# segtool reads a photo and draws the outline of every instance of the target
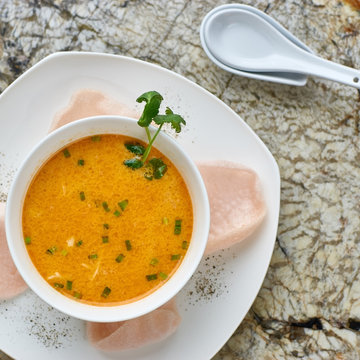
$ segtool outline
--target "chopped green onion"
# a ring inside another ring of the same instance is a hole
[[[116,210],[115,211],[113,214],[117,217],[119,217],[121,215],[120,211]]]
[[[153,258],[150,262],[150,265],[155,266],[159,263],[159,260],[157,258]]]
[[[57,288],[64,288],[64,285],[60,283],[54,283],[54,287]]]
[[[162,272],[161,273],[160,271],[159,276],[162,280],[165,280],[168,276],[168,275]]]
[[[149,173],[145,172],[144,174],[144,178],[150,181],[152,181],[153,180],[153,176],[147,174]]]
[[[80,197],[81,201],[84,201],[85,199],[85,195],[83,191],[80,192]]]
[[[118,205],[122,210],[123,211],[125,210],[128,204],[128,200],[126,200],[128,199],[124,200],[118,203]]]
[[[107,236],[102,236],[102,242],[104,243],[108,243],[109,241],[109,237]]]
[[[173,254],[175,255],[171,255],[171,260],[179,260],[180,258],[180,254]]]
[[[61,252],[62,257],[63,256],[66,256],[68,253],[69,252],[65,249],[64,248]]]
[[[99,142],[101,140],[101,136],[99,135],[95,135],[91,137],[91,140],[94,142]]]
[[[183,241],[182,244],[182,249],[186,250],[188,247],[188,242],[187,241]]]
[[[119,254],[116,258],[115,261],[119,263],[123,260],[125,256],[123,254]]]
[[[87,257],[90,259],[97,259],[98,257],[98,255],[96,254],[91,254]]]
[[[104,229],[109,229],[109,224],[105,223],[106,224],[103,224]]]
[[[102,205],[105,211],[108,212],[111,210],[109,208],[107,202],[102,202]]]
[[[111,289],[109,287],[105,287],[101,295],[102,297],[107,298],[110,293],[111,293]]]
[[[82,239],[81,241],[80,239],[76,244],[77,247],[81,246],[83,243]]]
[[[170,220],[166,217],[163,217],[162,222],[164,225],[168,225],[169,221]]]
[[[63,153],[65,157],[65,158],[69,158],[71,155],[68,149],[66,147],[63,151]]]
[[[78,299],[81,299],[82,295],[81,293],[75,291],[73,296]]]
[[[66,283],[66,289],[68,290],[72,290],[72,286],[73,282],[68,280]]]
[[[175,222],[174,233],[175,235],[179,235],[181,232],[181,226],[182,220],[180,219],[176,219]]]
[[[24,242],[25,240],[26,245],[27,245],[31,244],[31,238],[29,237],[25,237]]]
[[[56,246],[52,246],[52,247],[46,250],[46,253],[50,255],[52,255],[57,251],[57,247]]]
[[[157,274],[148,274],[150,275],[146,275],[146,279],[149,281],[156,280],[157,278]]]
[[[132,247],[130,240],[125,240],[126,249],[129,251],[133,248]]]
[[[78,165],[80,166],[84,166],[84,160],[83,159],[79,159],[78,161]]]

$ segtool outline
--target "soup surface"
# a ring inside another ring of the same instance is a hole
[[[38,271],[49,284],[65,295],[88,303],[112,305],[133,301],[150,293],[163,284],[174,272],[181,262],[188,248],[192,233],[193,217],[191,200],[184,181],[174,165],[161,153],[152,147],[150,157],[162,158],[168,168],[164,176],[160,179],[149,180],[144,177],[144,169],[133,170],[123,165],[123,161],[134,156],[124,145],[128,143],[134,143],[135,139],[119,135],[99,135],[82,139],[68,146],[57,153],[48,160],[37,173],[27,192],[23,209],[23,235],[31,259]]]

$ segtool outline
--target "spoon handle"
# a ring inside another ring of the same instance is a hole
[[[293,65],[295,65],[298,72],[302,72],[306,74],[312,75],[342,83],[360,89],[360,72],[359,70],[344,66],[337,63],[326,60],[319,57],[318,56],[301,51],[303,55],[293,60]]]

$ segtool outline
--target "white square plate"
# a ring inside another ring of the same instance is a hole
[[[151,64],[131,58],[105,54],[67,52],[54,54],[41,61],[20,77],[3,92],[0,99],[0,193],[7,193],[10,181],[14,172],[33,146],[46,135],[55,114],[69,103],[71,95],[81,89],[88,88],[100,91],[135,109],[136,105],[135,99],[145,91],[156,90],[162,94],[167,105],[185,117],[187,124],[185,129],[176,139],[195,161],[222,160],[235,161],[253,169],[259,174],[267,207],[267,215],[263,223],[253,236],[244,243],[213,255],[203,260],[197,272],[177,297],[182,323],[175,334],[161,343],[117,354],[118,359],[178,360],[183,359],[209,359],[223,346],[243,319],[257,295],[266,273],[271,258],[277,231],[280,197],[280,179],[278,167],[270,152],[257,136],[238,115],[216,97],[194,83],[173,72]],[[0,302],[0,349],[17,359],[86,359],[90,360],[107,359],[107,355],[92,348],[85,338],[83,322],[64,315],[51,308],[29,290],[22,295],[10,301]]]

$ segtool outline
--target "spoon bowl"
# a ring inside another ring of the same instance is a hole
[[[247,5],[239,4],[225,4],[217,7],[210,11],[203,19],[200,29],[200,37],[203,49],[211,61],[224,70],[240,76],[261,80],[290,85],[303,86],[307,83],[307,75],[299,73],[277,72],[249,72],[244,70],[229,66],[220,61],[212,54],[206,41],[205,40],[205,28],[207,28],[207,23],[217,14],[229,9],[242,10],[257,14],[270,24],[297,46],[312,54],[312,50],[308,47],[270,16],[256,8]]]
[[[205,32],[206,39],[210,50],[218,59],[227,65],[236,68],[240,67],[245,70],[250,71],[272,71],[265,65],[274,56],[276,56],[276,37],[274,40],[273,32],[267,32],[270,25],[263,21],[259,21],[254,28],[254,19],[258,19],[245,11],[234,11],[229,9],[215,15],[207,25]]]

